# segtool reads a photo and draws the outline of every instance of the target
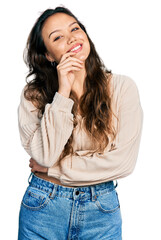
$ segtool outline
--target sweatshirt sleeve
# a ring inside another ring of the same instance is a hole
[[[119,126],[116,139],[115,146],[113,150],[106,149],[102,155],[98,153],[83,155],[89,151],[77,151],[73,156],[67,156],[61,160],[61,164],[60,169],[56,168],[50,168],[48,174],[51,176],[56,176],[60,179],[63,184],[74,186],[84,185],[95,184],[102,182],[113,180],[125,177],[133,172],[136,162],[139,150],[142,129],[143,117],[143,111],[140,102],[138,90],[134,81],[129,78],[127,78],[122,87],[120,101],[118,111],[118,118]]]
[[[63,96],[57,92],[56,93],[51,104],[46,104],[44,113],[41,118],[38,118],[38,111],[36,107],[29,101],[25,99],[24,94],[24,90],[21,96],[21,100],[20,104],[18,108],[18,117],[20,137],[22,145],[29,155],[34,159],[41,165],[47,167],[54,166],[57,162],[64,148],[64,147],[72,133],[73,127],[73,115],[71,112],[74,103],[72,99]]]

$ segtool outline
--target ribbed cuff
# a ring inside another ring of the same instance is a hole
[[[65,97],[57,92],[56,92],[54,97],[53,100],[52,105],[53,107],[56,106],[60,109],[66,112],[67,112],[69,111],[70,113],[74,104],[74,101],[72,99],[68,98]]]

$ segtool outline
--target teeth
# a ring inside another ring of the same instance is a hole
[[[80,45],[71,50],[72,51],[74,51],[80,48],[82,46]]]

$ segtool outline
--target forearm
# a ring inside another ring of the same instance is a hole
[[[120,178],[127,176],[133,172],[136,162],[138,155],[141,137],[143,121],[143,112],[142,108],[140,104],[138,92],[136,87],[134,83],[128,80],[128,84],[129,85],[125,86],[124,94],[121,100],[120,108],[118,114],[118,124],[119,122],[118,130],[115,142],[115,150],[105,149],[104,154],[93,153],[95,154],[88,154],[84,156],[88,151],[76,151],[74,155],[66,157],[60,161],[60,165],[56,167],[49,168],[48,173],[49,176],[53,176],[59,178],[62,183],[68,185],[88,185],[93,183],[108,181]]]
[[[30,156],[34,159],[41,165],[46,167],[50,167],[54,165],[58,160],[64,148],[64,147],[71,135],[73,130],[73,115],[71,111],[73,105],[73,101],[64,97],[57,93],[55,94],[52,104],[46,104],[45,111],[41,119],[38,119],[37,112],[32,109],[31,103],[24,100],[21,104],[19,108],[19,127],[21,140],[23,146]]]

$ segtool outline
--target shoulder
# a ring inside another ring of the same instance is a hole
[[[125,75],[117,74],[112,74],[111,82],[113,93],[113,94],[122,96],[123,95],[124,95],[129,92],[134,92],[132,93],[137,92],[138,94],[138,89],[136,84],[134,80],[130,77]]]
[[[137,87],[135,81],[130,77],[125,75],[117,74],[112,74],[112,78],[111,78],[113,85],[115,89],[118,88],[123,89],[121,88],[126,88],[131,86],[133,87]]]
[[[28,88],[26,84],[25,86],[22,90],[20,97],[20,106],[21,106],[28,109],[29,111],[33,111],[37,110],[37,108],[35,104],[34,105],[34,101],[29,100],[29,96],[27,92],[26,91]]]

